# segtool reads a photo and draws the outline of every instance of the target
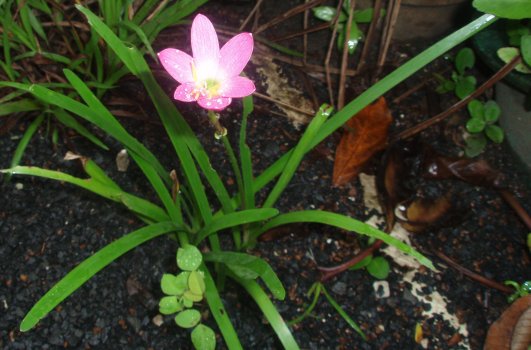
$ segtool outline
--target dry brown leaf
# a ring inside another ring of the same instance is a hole
[[[518,299],[505,311],[497,321],[493,323],[489,329],[485,343],[484,350],[526,350],[530,344],[521,343],[517,348],[514,342],[514,336],[521,337],[523,332],[524,339],[527,335],[527,341],[529,338],[530,329],[525,327],[521,329],[517,328],[520,318],[527,316],[531,305],[531,295],[529,295]]]
[[[422,232],[428,227],[440,221],[448,213],[451,208],[451,201],[452,195],[449,192],[445,195],[434,199],[420,198],[415,198],[409,205],[399,205],[397,209],[400,213],[402,225],[405,229],[411,232]]]
[[[345,184],[358,175],[361,168],[374,154],[382,149],[385,145],[387,140],[389,127],[392,121],[392,116],[383,97],[381,97],[376,102],[366,107],[361,111],[350,119],[345,125],[347,129],[343,134],[339,144],[336,150],[333,175],[333,185],[340,186]]]

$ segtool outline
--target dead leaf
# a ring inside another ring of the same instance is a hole
[[[522,317],[526,320],[531,309],[531,295],[529,295],[518,299],[506,310],[504,312],[498,320],[493,323],[489,329],[485,343],[484,350],[526,350],[530,344],[529,342],[531,330],[529,326],[521,328],[517,327]],[[524,339],[520,345],[516,344],[515,340],[518,341]]]
[[[378,101],[366,107],[361,111],[350,119],[345,125],[347,129],[343,134],[339,144],[336,150],[333,175],[333,185],[340,186],[345,184],[358,175],[361,168],[374,154],[384,148],[387,140],[389,127],[392,121],[392,116],[383,97],[381,97]]]
[[[498,189],[502,189],[506,187],[504,184],[505,180],[505,176],[499,171],[493,168],[484,160],[477,160],[465,158],[452,158],[430,153],[424,161],[423,167],[426,178],[433,179],[446,179],[454,177],[476,186],[489,187]]]
[[[449,192],[442,196],[435,198],[416,198],[407,204],[399,204],[396,210],[396,215],[402,222],[402,226],[407,230],[411,232],[421,232],[430,226],[439,222],[443,219],[452,207],[451,200],[452,196]]]

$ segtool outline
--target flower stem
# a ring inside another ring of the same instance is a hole
[[[221,139],[226,151],[231,165],[236,178],[239,193],[241,198],[239,202],[243,205],[245,196],[244,191],[243,180],[239,164],[229,140],[227,136],[227,129],[222,126],[219,121],[219,115],[214,112],[210,110],[208,112],[209,120],[216,130],[214,135],[216,139]],[[233,234],[234,242],[238,251],[241,245],[241,237],[237,234]]]

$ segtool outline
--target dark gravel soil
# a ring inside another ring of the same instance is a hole
[[[141,222],[121,206],[69,185],[37,178],[17,176],[0,187],[0,349],[186,349],[191,347],[188,332],[177,327],[170,317],[158,315],[158,300],[162,295],[159,284],[162,273],[175,271],[176,242],[165,237],[150,241],[125,255],[99,273],[60,305],[27,334],[17,330],[21,320],[34,303],[75,265],[114,240],[141,226]],[[460,218],[447,225],[437,225],[411,238],[413,245],[433,259],[439,271],[435,273],[420,267],[413,278],[410,269],[391,261],[392,270],[387,280],[391,295],[384,297],[374,289],[375,279],[365,271],[347,271],[324,285],[343,308],[361,327],[369,339],[365,343],[323,297],[311,315],[291,329],[303,349],[481,349],[488,327],[507,306],[505,294],[472,281],[439,261],[431,252],[438,250],[469,269],[497,281],[530,279],[529,256],[525,246],[526,227],[495,191],[454,181],[447,180],[434,186],[458,189]],[[356,254],[366,242],[350,234],[319,225],[298,225],[279,230],[274,239],[260,243],[253,252],[270,262],[287,289],[287,300],[276,304],[287,321],[300,315],[309,301],[305,293],[319,277],[314,265],[333,266]],[[358,179],[343,188],[331,187],[334,150],[341,134],[337,133],[308,155],[278,205],[280,210],[325,209],[365,220],[374,215],[363,205],[363,189]],[[44,127],[31,142],[21,163],[61,170],[77,176],[84,176],[79,162],[62,159],[68,150],[92,158],[124,188],[147,198],[155,198],[134,164],[124,174],[116,170],[113,159],[121,147],[95,129],[112,149],[110,153],[101,151],[79,137],[65,130],[56,146]],[[256,112],[250,120],[248,137],[256,169],[261,170],[294,144],[301,132],[284,118]],[[222,297],[244,347],[250,349],[281,349],[274,334],[249,297],[235,285],[229,284]],[[179,106],[213,158],[212,162],[230,187],[235,183],[220,145],[214,140],[205,113],[194,106]],[[124,119],[125,126],[154,152],[168,168],[176,167],[176,159],[162,129],[158,124]],[[528,180],[518,169],[505,145],[489,147],[484,157],[506,174],[508,186],[515,189],[529,212]],[[391,108],[396,121],[393,129],[401,129],[424,118],[427,110],[425,89]],[[0,136],[0,168],[6,168],[26,125]],[[420,135],[421,140],[454,154],[455,147],[443,127],[436,127]],[[233,136],[237,136],[241,107],[237,101],[221,118]],[[389,101],[430,74],[424,73],[388,96]],[[118,94],[133,96],[141,90],[134,84],[126,84]],[[417,343],[414,337],[417,324],[422,326],[424,342]],[[202,305],[206,322],[216,327],[207,307]],[[377,173],[378,158],[365,169],[370,174]],[[409,48],[397,49],[397,57],[407,57]],[[435,308],[439,293],[445,304],[441,310]],[[254,100],[256,104],[267,108],[266,102]],[[225,347],[218,333],[218,347]],[[442,101],[441,108],[452,101]]]

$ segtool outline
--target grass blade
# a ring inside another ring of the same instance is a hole
[[[255,280],[248,280],[242,279],[232,274],[228,275],[235,280],[246,289],[246,290],[251,296],[259,307],[264,315],[271,325],[285,349],[290,350],[297,350],[299,347],[287,325],[275,306],[260,286]]]
[[[21,159],[28,144],[40,125],[41,125],[45,118],[44,114],[41,114],[31,122],[31,123],[27,128],[16,149],[12,158],[10,166],[12,168],[19,165]],[[6,179],[7,180],[9,179],[9,175]]]
[[[405,253],[417,259],[420,263],[433,270],[435,269],[431,261],[412,247],[393,237],[367,224],[352,218],[336,213],[317,210],[306,210],[282,214],[274,218],[264,225],[260,231],[254,237],[255,240],[261,234],[275,227],[293,223],[317,223],[337,227],[347,231],[351,231],[381,240],[385,243],[393,246]]]
[[[200,270],[204,273],[205,279],[205,297],[214,318],[219,327],[226,344],[229,350],[242,350],[243,348],[240,343],[238,336],[230,320],[220,297],[215,283],[209,271],[204,263],[200,266]]]
[[[9,115],[15,113],[27,112],[31,111],[40,110],[42,109],[42,105],[41,105],[34,100],[30,99],[22,99],[14,102],[4,103],[0,104],[0,117],[2,116]]]
[[[254,106],[252,96],[248,96],[243,99],[243,105],[242,122],[240,132],[239,144],[240,160],[242,171],[243,188],[244,196],[244,202],[241,206],[245,209],[251,209],[255,208],[255,199],[253,189],[253,175],[251,151],[246,142],[246,132],[248,116],[252,113]]]
[[[198,244],[205,238],[212,234],[221,230],[244,224],[267,220],[279,214],[278,210],[270,208],[261,208],[259,209],[253,209],[240,211],[231,213],[216,217],[200,231],[197,233],[196,243]]]
[[[57,108],[53,110],[53,113],[57,119],[65,126],[74,130],[81,135],[99,147],[103,149],[108,151],[110,149],[106,145],[68,113],[62,109]]]
[[[156,224],[149,225],[132,232],[121,238],[111,243],[92,255],[77,266],[47,292],[31,309],[21,322],[20,329],[23,332],[30,330],[44,317],[66,298],[70,295],[99,271],[130,250],[147,241],[170,232],[180,230],[170,222],[164,222]]]

